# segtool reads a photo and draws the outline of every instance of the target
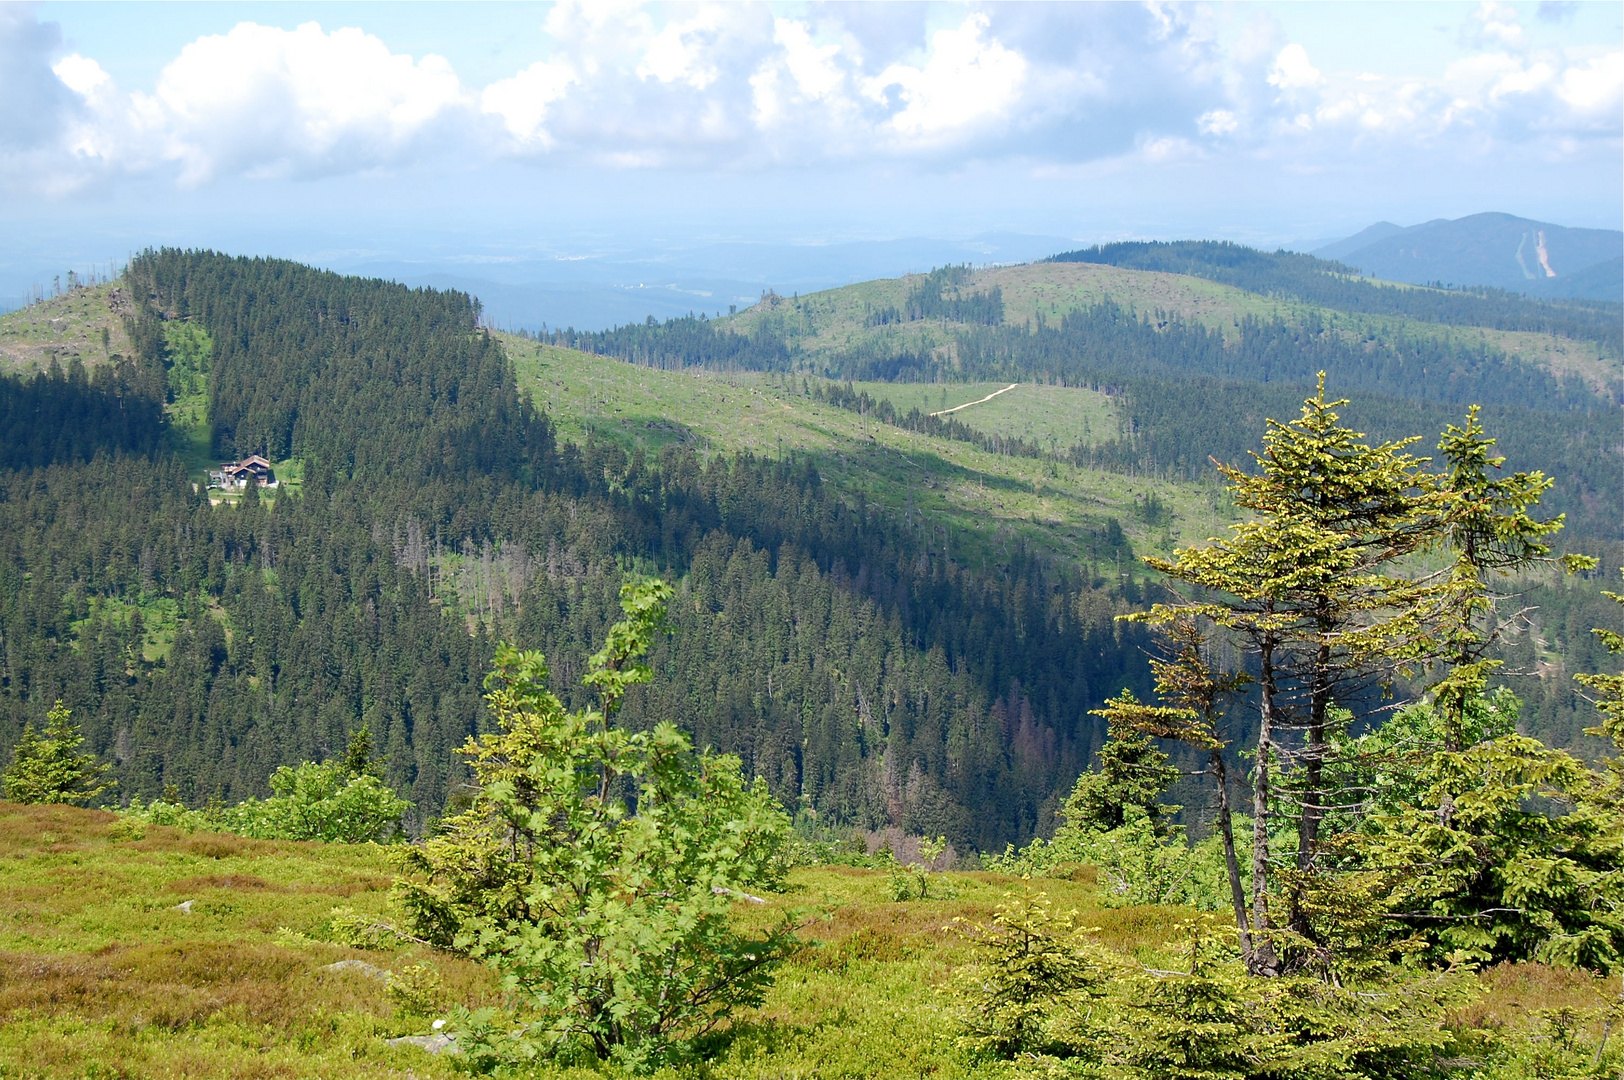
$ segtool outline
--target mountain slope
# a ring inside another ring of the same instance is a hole
[[[1570,228],[1499,213],[1484,213],[1453,220],[1436,220],[1378,237],[1368,235],[1378,227],[1314,252],[1318,257],[1338,259],[1375,278],[1420,284],[1438,282],[1461,286],[1488,286],[1549,296],[1617,301],[1624,297],[1610,272],[1592,270],[1619,259],[1624,245],[1624,234],[1614,230]],[[1369,240],[1356,248],[1354,240]]]
[[[1321,259],[1343,261],[1345,256],[1368,245],[1405,231],[1404,227],[1388,221],[1380,221],[1351,236],[1320,247],[1310,253]]]
[[[1211,486],[1103,471],[1062,462],[997,453],[966,442],[914,432],[828,403],[814,395],[836,383],[747,372],[661,370],[501,334],[518,371],[520,388],[532,392],[564,438],[582,441],[597,435],[656,455],[663,446],[698,446],[714,453],[747,453],[774,458],[792,454],[809,458],[826,480],[879,506],[907,507],[949,530],[964,557],[976,561],[1018,540],[1072,562],[1097,562],[1113,521],[1136,551],[1166,550],[1175,543],[1197,542],[1222,525]],[[982,409],[955,414],[965,423],[987,433],[1032,439],[1065,451],[1083,438],[1084,420],[1100,440],[1117,436],[1121,416],[1109,396],[1088,389],[1027,383]],[[893,400],[903,410],[950,392],[949,406],[973,401],[1006,384],[955,384],[950,387],[870,383],[858,388]],[[1151,523],[1142,509],[1151,498],[1163,508]]]
[[[796,422],[750,424],[769,404],[751,387],[672,374],[655,386],[645,368],[575,353],[523,379],[498,337],[479,327],[472,298],[329,274],[284,262],[162,250],[132,262],[134,359],[100,367],[117,386],[69,375],[41,377],[47,392],[108,407],[139,398],[147,442],[131,444],[113,423],[96,446],[36,444],[37,424],[0,425],[0,463],[16,445],[28,458],[0,477],[0,751],[60,697],[128,795],[151,799],[172,784],[188,802],[261,794],[275,766],[337,753],[363,722],[385,754],[385,780],[417,804],[415,823],[425,825],[463,778],[451,749],[487,725],[478,689],[498,637],[546,651],[564,696],[583,706],[582,664],[616,613],[616,593],[627,574],[662,574],[677,586],[671,629],[652,657],[662,681],[629,696],[619,717],[633,728],[671,719],[705,745],[740,755],[784,803],[830,824],[947,835],[966,848],[997,850],[1040,829],[1103,735],[1090,710],[1124,686],[1148,692],[1143,632],[1112,620],[1145,599],[1130,532],[1162,540],[1119,520],[1154,483],[979,450],[976,444],[904,433],[785,387],[771,410]],[[193,360],[206,355],[206,435],[220,454],[285,453],[304,461],[303,493],[215,506],[161,439],[162,407]],[[652,384],[642,415],[669,428],[641,447],[598,418],[629,414],[639,383]],[[551,393],[537,375],[563,373],[558,426],[531,403]],[[1164,533],[1172,491],[1151,501]],[[682,390],[685,429],[664,420]]]
[[[734,318],[631,325],[601,334],[553,334],[552,342],[653,367],[797,373],[860,381],[1052,383],[1110,393],[1126,425],[1119,436],[1076,448],[1070,460],[1169,477],[1199,478],[1210,459],[1244,460],[1266,415],[1290,414],[1318,371],[1326,371],[1334,389],[1355,399],[1354,414],[1365,429],[1392,438],[1443,429],[1469,403],[1483,404],[1512,460],[1558,478],[1548,501],[1579,533],[1617,536],[1624,514],[1614,431],[1624,393],[1616,306],[1544,302],[1500,292],[1467,293],[1370,282],[1318,259],[1201,242],[1107,245],[1027,267],[953,268],[796,297],[771,296]]]

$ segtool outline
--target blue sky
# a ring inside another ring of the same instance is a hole
[[[12,4],[0,2],[0,229],[0,296],[43,267],[116,259],[147,243],[207,244],[352,266],[539,267],[561,281],[583,260],[665,258],[719,244],[826,246],[861,241],[1023,235],[1076,242],[1127,237],[1222,237],[1269,245],[1343,236],[1382,218],[1404,224],[1494,209],[1566,224],[1617,228],[1624,213],[1624,6],[1616,3],[860,4]],[[989,243],[989,258],[1021,247]]]

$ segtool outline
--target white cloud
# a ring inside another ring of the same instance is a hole
[[[784,64],[792,75],[799,91],[809,98],[828,98],[841,88],[845,81],[845,75],[836,61],[842,47],[837,44],[818,45],[814,43],[810,28],[806,23],[787,19],[776,19],[774,23],[774,43],[782,47]]]
[[[248,23],[188,43],[149,87],[121,88],[94,56],[64,51],[59,33],[20,8],[0,7],[0,185],[59,189],[136,172],[154,172],[194,186],[222,176],[303,177],[394,167],[430,159],[555,161],[612,168],[754,168],[910,160],[936,165],[973,159],[1063,165],[1118,159],[1154,164],[1198,158],[1209,140],[1222,140],[1226,153],[1256,153],[1314,168],[1376,144],[1435,153],[1452,138],[1475,155],[1492,146],[1540,144],[1560,156],[1600,139],[1618,142],[1624,125],[1624,51],[1610,45],[1569,51],[1534,47],[1513,9],[1487,2],[1462,20],[1460,56],[1435,78],[1334,70],[1287,36],[1267,13],[1254,13],[1222,45],[1224,21],[1210,9],[1156,4],[988,5],[941,23],[939,11],[915,7],[813,8],[790,16],[760,4],[703,4],[677,9],[563,0],[544,16],[549,47],[483,87],[468,87],[443,57],[399,53],[363,29],[279,28]]]
[[[381,40],[358,29],[323,30],[313,21],[290,31],[243,22],[224,35],[207,36],[190,43],[162,72],[152,95],[133,94],[134,111],[165,133],[164,157],[184,163],[182,183],[201,182],[224,170],[264,174],[302,174],[368,167],[397,159],[423,130],[448,111],[464,108],[469,97],[448,62],[432,53],[419,60],[391,52]]]
[[[643,63],[637,70],[638,77],[658,79],[661,83],[684,82],[696,90],[703,91],[717,81],[722,73],[711,59],[722,27],[721,11],[712,7],[703,9],[693,18],[684,22],[669,22],[645,48]]]
[[[1267,78],[1268,83],[1287,91],[1313,88],[1323,82],[1322,73],[1313,65],[1305,48],[1301,44],[1291,43],[1281,49]]]
[[[1189,140],[1177,137],[1161,136],[1144,140],[1139,148],[1139,153],[1143,160],[1152,163],[1164,163],[1177,161],[1197,156],[1196,147]]]
[[[1198,118],[1197,125],[1202,134],[1218,136],[1230,134],[1236,131],[1239,126],[1239,121],[1235,113],[1229,110],[1217,109],[1203,114]]]
[[[554,142],[543,126],[550,105],[564,97],[571,85],[580,79],[573,66],[566,61],[537,61],[512,77],[494,82],[485,88],[480,97],[482,112],[499,116],[508,132],[521,142],[537,141],[545,148],[550,148]]]
[[[1624,100],[1624,52],[1616,51],[1603,56],[1592,58],[1587,63],[1570,66],[1563,73],[1555,88],[1556,94],[1575,111],[1583,115],[1599,114],[1610,118]]]
[[[1518,13],[1514,7],[1494,0],[1482,0],[1473,18],[1477,24],[1474,35],[1477,41],[1485,45],[1513,49],[1522,48],[1526,43],[1526,33],[1520,23]]]
[[[96,61],[72,53],[51,66],[52,72],[70,89],[83,97],[90,98],[111,87],[111,78]]]
[[[933,35],[929,57],[921,67],[895,63],[864,84],[865,95],[883,104],[895,87],[905,105],[888,119],[888,126],[905,136],[927,138],[970,127],[1005,114],[1019,99],[1029,66],[1025,58],[994,40],[982,40],[989,23],[985,14],[970,15],[958,28],[940,30]]]
[[[849,54],[840,43],[818,44],[809,23],[779,17],[774,20],[772,42],[777,48],[769,51],[749,78],[754,126],[773,144],[782,144],[784,135],[799,126],[804,133],[815,131],[831,144],[839,138],[833,129],[856,120],[848,79]]]

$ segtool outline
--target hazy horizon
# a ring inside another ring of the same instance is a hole
[[[595,297],[581,313],[647,289],[653,314],[720,309],[768,286],[792,292],[949,261],[1016,261],[1102,240],[1199,238],[1308,249],[1386,220],[1405,225],[1493,210],[1574,227],[1624,226],[1624,7],[1600,3],[901,5],[0,4],[0,301],[12,303],[51,274],[117,262],[147,245],[203,246],[407,279],[550,285]]]

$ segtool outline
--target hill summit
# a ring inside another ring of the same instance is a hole
[[[1618,301],[1624,292],[1624,231],[1566,227],[1500,213],[1481,213],[1454,220],[1439,219],[1406,228],[1382,221],[1348,238],[1315,250],[1313,255],[1351,265],[1370,277],[1417,284],[1442,283],[1461,286],[1490,286],[1544,297]]]

